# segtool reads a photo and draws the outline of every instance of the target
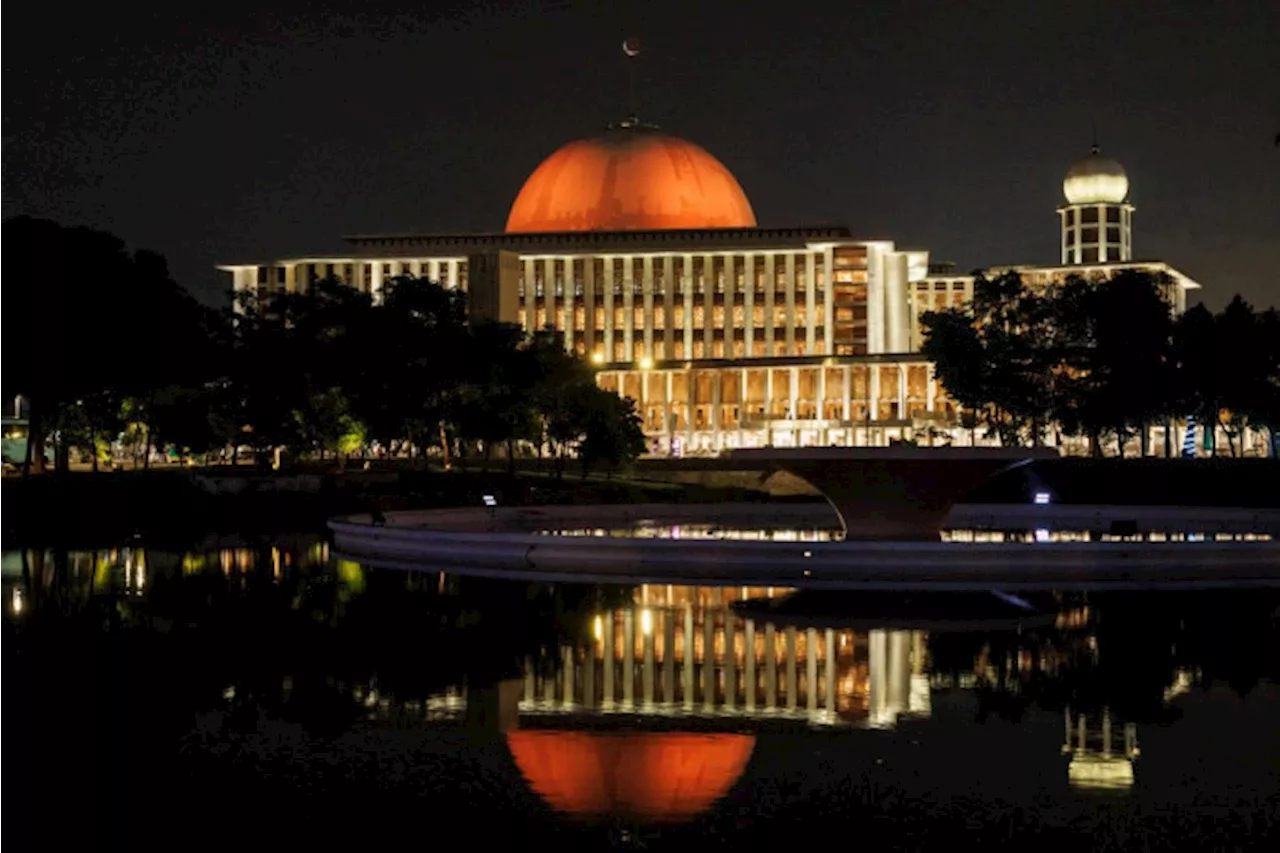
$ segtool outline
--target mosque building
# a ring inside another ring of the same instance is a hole
[[[407,234],[346,237],[347,254],[223,266],[237,290],[266,294],[303,291],[316,279],[333,276],[379,300],[386,282],[399,275],[424,276],[467,292],[471,312],[537,330],[550,327],[562,333],[566,347],[592,360],[601,386],[635,399],[652,453],[686,455],[757,446],[876,446],[900,439],[961,445],[983,440],[960,426],[959,412],[922,354],[921,316],[928,311],[963,305],[973,297],[973,277],[931,263],[927,250],[903,248],[886,239],[861,239],[842,227],[760,228],[748,197],[731,172],[711,152],[630,116],[596,136],[566,144],[537,166],[515,198],[503,232],[484,234]],[[1169,274],[1171,307],[1180,312],[1196,282],[1164,263],[1133,261],[1132,207],[1124,169],[1095,149],[1067,172],[1060,209],[1061,264],[1048,267],[1013,267],[1031,284],[1051,284],[1071,274],[1102,277],[1133,267]]]

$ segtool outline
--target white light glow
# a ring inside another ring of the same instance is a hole
[[[642,610],[640,616],[641,629],[642,635],[647,636],[651,635],[653,631],[653,615],[651,610],[646,608]]]
[[[1049,492],[1039,491],[1034,494],[1034,503],[1038,505],[1046,505],[1051,503],[1051,496]]]

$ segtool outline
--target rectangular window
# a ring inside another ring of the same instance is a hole
[[[574,330],[581,331],[585,330],[585,320],[586,314],[584,306],[575,306],[574,311]]]
[[[715,305],[713,308],[713,325],[715,329],[723,329],[725,321],[725,309],[723,305]]]
[[[1119,227],[1107,227],[1107,241],[1112,244],[1118,244],[1120,241],[1120,231]]]
[[[1120,223],[1120,208],[1116,207],[1108,207],[1106,210],[1106,221],[1109,223]]]
[[[1095,247],[1091,247],[1082,249],[1082,263],[1098,263],[1098,249]]]
[[[756,340],[752,341],[752,357],[763,357],[767,355],[766,344],[763,340]]]
[[[1099,229],[1095,226],[1083,227],[1081,230],[1081,242],[1086,244],[1098,242]]]
[[[1095,207],[1088,207],[1081,210],[1081,222],[1086,223],[1098,223],[1098,209]]]
[[[257,267],[257,284],[268,284],[268,267]]]
[[[700,359],[705,357],[705,349],[704,342],[702,339],[698,339],[693,342],[693,359]]]
[[[744,306],[739,304],[734,306],[733,311],[733,329],[742,329],[745,325],[745,310]]]
[[[701,305],[695,305],[693,311],[693,327],[698,330],[705,328],[705,316],[704,307]]]
[[[1067,227],[1071,227],[1075,225],[1075,210],[1067,210],[1065,214],[1065,223]]]
[[[678,329],[682,329],[685,324],[684,316],[685,317],[683,305],[676,305],[672,306],[672,320],[673,328]]]

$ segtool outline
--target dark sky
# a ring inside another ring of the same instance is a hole
[[[638,97],[643,117],[706,147],[736,173],[764,226],[845,223],[860,237],[888,237],[969,269],[991,263],[1057,262],[1057,206],[1064,169],[1088,150],[1095,122],[1100,143],[1130,172],[1137,256],[1168,260],[1205,284],[1208,304],[1219,307],[1237,290],[1259,305],[1280,302],[1280,1],[984,2],[603,2],[307,5],[269,12],[227,1],[202,12],[201,3],[79,6],[45,2],[5,8],[4,209],[112,230],[136,246],[164,251],[181,283],[213,302],[228,284],[211,265],[340,250],[343,233],[499,230],[524,177],[555,148],[624,115],[627,97],[620,40],[632,33],[644,42]]]

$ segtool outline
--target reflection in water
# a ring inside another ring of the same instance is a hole
[[[577,817],[609,816],[663,822],[679,822],[703,814],[722,798],[741,776],[752,753],[756,738],[745,733],[632,732],[628,733],[537,730],[508,733],[507,742],[513,758],[530,787],[556,811]]]
[[[285,719],[320,742],[354,730],[464,731],[476,743],[496,743],[531,791],[558,814],[672,823],[715,819],[719,800],[755,810],[751,792],[785,774],[886,773],[902,766],[894,791],[968,773],[962,791],[1022,761],[1032,777],[1062,800],[1071,789],[1116,792],[1158,790],[1193,737],[1224,736],[1249,717],[1234,705],[1199,730],[1185,728],[1180,715],[1207,702],[1204,685],[1228,681],[1239,697],[1263,694],[1258,684],[1276,677],[1276,593],[1058,595],[1035,602],[1051,618],[1037,628],[993,630],[931,618],[929,631],[821,616],[802,619],[764,607],[735,611],[737,602],[787,597],[789,589],[660,585],[625,587],[525,584],[444,575],[368,571],[354,563],[331,560],[324,542],[297,541],[176,554],[133,546],[89,552],[6,553],[3,572],[5,625],[21,643],[45,642],[81,607],[93,617],[75,630],[133,632],[129,668],[103,670],[133,679],[129,716],[176,728],[198,711],[226,720]],[[86,644],[72,635],[41,659],[56,668],[97,665],[76,652]],[[1225,746],[1203,751],[1242,775],[1248,758]],[[67,691],[79,682],[57,671],[28,692]],[[1273,769],[1249,782],[1264,793],[1276,787]],[[805,764],[824,749],[840,756],[824,767]],[[74,695],[59,701],[69,715],[86,704]],[[235,733],[226,727],[212,741],[221,744]]]

